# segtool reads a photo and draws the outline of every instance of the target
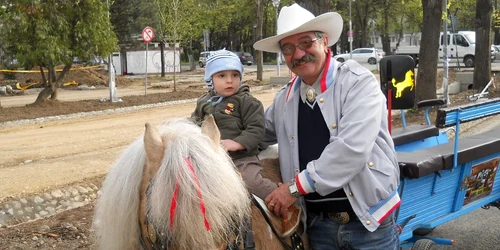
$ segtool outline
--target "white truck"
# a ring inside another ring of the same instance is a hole
[[[460,31],[457,33],[448,33],[447,38],[447,54],[451,62],[455,61],[457,57],[467,67],[473,67],[475,59],[475,31]],[[414,46],[399,46],[394,52],[395,54],[402,55],[408,55],[412,56],[416,64],[418,64],[418,57],[420,46],[416,45]],[[440,37],[439,54],[439,58],[443,58],[443,34],[441,31]],[[494,60],[494,56],[492,53],[492,60]]]

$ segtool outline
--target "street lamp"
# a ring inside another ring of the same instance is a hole
[[[253,29],[252,38],[252,42],[255,43],[256,41],[256,32],[257,24],[255,23],[253,23]],[[251,50],[252,48],[252,54],[255,59],[256,57],[255,49],[254,49],[252,45]]]
[[[278,32],[278,9],[280,2],[280,0],[272,0],[274,6],[276,10],[276,32]],[[280,76],[280,64],[281,54],[282,53],[278,52],[277,57],[277,76]]]
[[[372,33],[373,31],[373,47],[375,48],[376,43],[375,30],[375,20],[373,19],[371,19],[371,22],[373,30]]]
[[[116,98],[116,94],[115,89],[116,88],[115,83],[115,75],[113,63],[112,61],[113,57],[112,58],[113,53],[111,53],[108,57],[108,74],[109,80],[108,84],[110,97],[110,102],[116,102],[119,100]],[[106,0],[107,8],[108,8],[107,17],[109,22],[111,23],[110,16],[110,7],[109,2],[110,1]]]

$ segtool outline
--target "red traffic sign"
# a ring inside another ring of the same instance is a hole
[[[348,31],[347,34],[348,37],[353,37],[354,35],[354,31]]]
[[[144,28],[142,32],[142,37],[144,42],[148,43],[152,41],[154,37],[154,32],[152,28],[148,26]]]

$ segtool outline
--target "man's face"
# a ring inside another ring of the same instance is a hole
[[[328,49],[327,45],[328,43],[328,37],[324,37],[320,39],[314,40],[317,38],[314,32],[305,32],[286,37],[280,41],[280,46],[283,52],[287,52],[292,54],[283,53],[286,62],[288,67],[292,72],[301,77],[303,81],[309,84],[313,84],[321,72],[325,63]],[[296,48],[293,50],[293,45]]]

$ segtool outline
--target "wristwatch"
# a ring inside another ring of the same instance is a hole
[[[295,177],[294,179],[293,177],[289,183],[289,190],[292,196],[296,198],[298,198],[302,196],[302,195],[299,191],[297,185],[295,181]]]

